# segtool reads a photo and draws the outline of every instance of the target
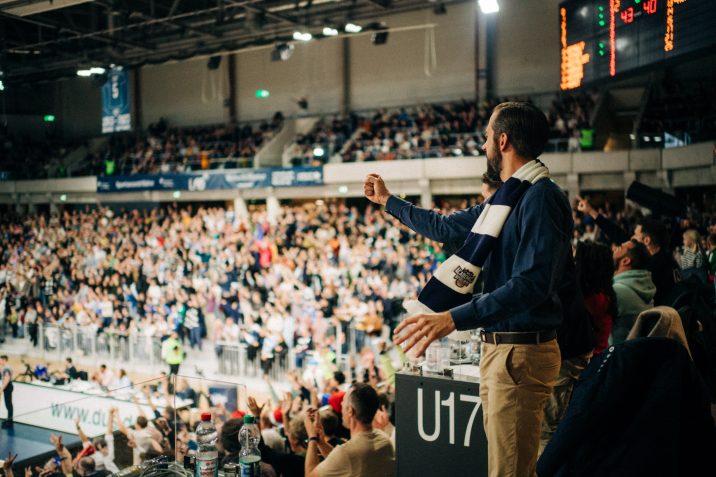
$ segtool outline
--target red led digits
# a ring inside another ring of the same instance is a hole
[[[648,14],[652,14],[656,12],[657,8],[657,0],[646,0],[643,5],[644,9],[647,13]]]
[[[666,28],[664,40],[664,51],[668,52],[674,50],[674,4],[681,4],[686,2],[686,0],[667,0],[667,5]]]
[[[632,23],[634,20],[634,11],[633,7],[629,7],[629,8],[621,12],[620,14],[622,21],[626,24]]]

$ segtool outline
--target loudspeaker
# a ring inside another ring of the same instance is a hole
[[[657,216],[676,217],[685,217],[687,213],[687,205],[672,195],[635,181],[629,187],[626,193],[626,197],[640,205],[651,210],[653,215]]]
[[[388,38],[389,32],[387,31],[377,31],[372,34],[371,40],[373,44],[377,45],[381,45],[386,43]]]
[[[207,65],[208,70],[215,70],[219,68],[221,61],[222,57],[217,55],[218,56],[213,56],[209,58]]]

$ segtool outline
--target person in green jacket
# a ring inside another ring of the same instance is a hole
[[[169,365],[170,374],[178,375],[179,368],[184,359],[184,353],[182,345],[178,338],[178,334],[173,331],[169,338],[166,339],[162,345],[162,356],[167,364]]]
[[[610,345],[624,342],[638,315],[645,310],[654,307],[653,300],[656,293],[656,288],[652,280],[651,274],[648,270],[650,255],[644,244],[633,239],[613,247],[613,256],[615,271],[613,282],[613,288],[616,296],[617,306],[617,315],[610,339]]]

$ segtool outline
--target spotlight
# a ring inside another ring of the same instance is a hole
[[[93,74],[92,73],[90,69],[84,69],[80,70],[77,70],[77,76],[84,77],[89,77]]]
[[[358,33],[362,31],[362,27],[358,25],[351,23],[347,23],[345,26],[344,31],[347,33]]]
[[[479,5],[482,13],[487,14],[497,13],[499,10],[498,0],[478,0]]]
[[[91,67],[89,71],[90,71],[90,74],[97,75],[101,75],[105,73],[105,68],[99,67]]]
[[[306,42],[312,40],[312,35],[310,34],[312,33],[295,31],[293,34],[293,39],[297,41],[302,41]]]
[[[275,47],[271,55],[271,61],[286,61],[291,58],[294,51],[294,45],[287,43],[278,43]]]
[[[323,35],[326,36],[337,36],[338,34],[338,30],[330,27],[324,27],[323,30]]]
[[[319,146],[313,149],[313,155],[317,157],[321,157],[323,156],[325,152],[323,148]]]

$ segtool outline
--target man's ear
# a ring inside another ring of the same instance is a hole
[[[647,247],[649,247],[652,243],[652,239],[651,237],[647,235],[643,235],[642,238],[642,243]]]
[[[504,151],[509,143],[509,139],[507,134],[503,132],[504,133],[500,133],[499,139],[499,143],[498,141],[500,151]]]

